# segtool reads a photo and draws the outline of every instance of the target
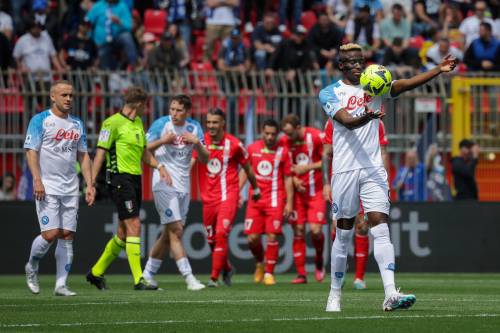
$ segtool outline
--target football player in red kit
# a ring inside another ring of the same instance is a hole
[[[272,285],[276,283],[273,273],[279,254],[279,245],[277,237],[282,233],[283,216],[288,218],[293,209],[293,183],[291,167],[291,157],[287,148],[278,143],[279,124],[275,120],[269,119],[262,124],[261,139],[248,146],[249,160],[256,177],[258,186],[261,192],[261,198],[256,201],[248,201],[245,222],[245,233],[248,237],[249,247],[257,262],[254,278],[255,283],[262,282],[266,285]],[[264,233],[267,237],[267,244],[265,254],[261,241],[261,237]],[[240,185],[244,183],[246,179],[242,179]],[[251,188],[250,195],[255,194]]]

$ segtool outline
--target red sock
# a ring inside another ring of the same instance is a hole
[[[305,241],[303,237],[294,237],[293,244],[293,253],[295,265],[297,270],[297,274],[300,275],[304,276],[306,275],[305,266],[306,245]]]
[[[262,244],[260,239],[256,245],[254,245],[251,243],[250,242],[249,247],[254,257],[256,258],[257,262],[263,262],[264,258],[264,252]]]
[[[227,235],[223,233],[222,235],[216,235],[215,245],[212,256],[212,265],[211,280],[218,280],[219,275],[222,270],[226,264],[227,260],[228,245],[227,242]]]
[[[336,237],[336,227],[333,227],[331,231],[331,235],[332,245]]]
[[[266,259],[265,272],[268,273],[273,274],[275,266],[276,265],[279,253],[279,245],[278,241],[273,241],[275,242],[267,242],[266,255]]]
[[[312,237],[312,242],[314,247],[316,251],[315,262],[316,266],[319,270],[323,268],[323,260],[324,242],[325,238],[323,232],[318,233],[320,234],[314,235]]]
[[[363,280],[365,274],[369,251],[369,237],[356,234],[355,237],[354,247],[355,255],[355,266],[356,270],[355,274],[355,278]]]

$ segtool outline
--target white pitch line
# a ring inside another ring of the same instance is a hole
[[[44,327],[67,327],[111,325],[116,326],[139,325],[156,325],[179,324],[211,324],[230,323],[253,322],[279,322],[302,321],[316,321],[367,320],[371,320],[406,319],[430,319],[453,318],[493,318],[500,317],[500,313],[483,313],[469,315],[455,314],[433,315],[393,315],[389,314],[385,315],[363,316],[329,317],[315,317],[293,318],[270,318],[272,319],[258,318],[251,319],[203,320],[199,321],[193,320],[173,320],[151,321],[134,321],[112,322],[90,322],[68,323],[59,323],[55,324],[39,323],[15,324],[1,324],[0,328]]]
[[[123,301],[99,302],[91,302],[69,303],[41,303],[43,302],[32,304],[0,304],[0,308],[32,307],[45,306],[68,306],[91,305],[117,305],[140,304],[231,304],[252,303],[285,302],[283,301],[296,303],[309,302],[314,301],[310,299],[295,299],[290,300],[278,299],[253,299],[231,300],[224,300],[220,299],[218,300],[175,300],[153,301],[143,301],[139,302]]]

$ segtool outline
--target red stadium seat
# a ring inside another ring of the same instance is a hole
[[[317,20],[316,14],[312,11],[305,11],[307,12],[303,12],[301,18],[301,24],[309,31],[310,31],[312,27],[316,24]]]
[[[163,34],[165,30],[167,22],[167,14],[164,10],[160,10],[146,9],[144,16],[144,31],[153,33],[158,36]]]
[[[193,78],[194,88],[197,90],[201,90],[218,91],[218,88],[215,71],[211,63],[209,62],[199,62],[197,63],[192,63],[193,74],[194,74]]]

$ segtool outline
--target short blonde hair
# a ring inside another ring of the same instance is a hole
[[[353,43],[349,43],[340,46],[340,50],[341,52],[356,51],[362,51],[362,47],[358,44]]]

